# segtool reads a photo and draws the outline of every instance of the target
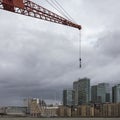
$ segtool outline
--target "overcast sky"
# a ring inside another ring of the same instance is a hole
[[[70,15],[75,19],[77,23],[82,25],[82,67],[83,68],[79,69],[79,53],[78,49],[79,37],[79,31],[76,29],[40,20],[15,14],[0,10],[0,105],[18,105],[22,103],[22,99],[28,97],[37,97],[45,99],[51,99],[55,100],[56,97],[61,100],[61,91],[66,88],[72,88],[72,83],[80,78],[87,77],[91,79],[91,85],[93,85],[102,82],[107,82],[113,85],[120,83],[120,21],[120,0],[60,0],[59,2]],[[53,10],[46,1],[38,0],[33,1],[51,10]]]

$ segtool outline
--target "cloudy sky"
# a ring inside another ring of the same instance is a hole
[[[51,99],[55,100],[56,98],[61,100],[61,93],[63,89],[68,88],[72,88],[72,83],[80,78],[87,77],[91,79],[91,85],[93,85],[102,82],[107,82],[113,85],[119,83],[120,83],[120,26],[120,7],[120,0],[61,0],[59,2],[70,15],[74,18],[77,23],[82,25],[82,69],[79,68],[79,31],[76,29],[36,19],[15,14],[0,10],[0,105],[18,105],[22,103],[23,98],[30,97],[37,97],[50,100]],[[56,12],[46,1],[38,0],[33,1],[37,3]]]

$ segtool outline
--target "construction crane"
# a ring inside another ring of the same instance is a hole
[[[17,13],[22,15],[29,16],[31,17],[40,19],[55,23],[56,23],[68,26],[76,28],[80,30],[81,30],[82,26],[81,28],[81,25],[79,25],[61,16],[56,14],[57,13],[52,12],[49,10],[29,0],[0,0],[0,9],[7,10],[7,11]],[[80,68],[81,66],[81,58],[79,59],[80,61]]]

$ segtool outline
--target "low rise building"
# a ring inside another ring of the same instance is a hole
[[[43,100],[41,100],[38,98],[30,98],[26,100],[27,102],[26,101],[27,105],[27,108],[31,117],[40,117],[45,116],[46,104]]]
[[[44,115],[47,117],[57,117],[58,115],[58,107],[53,106],[51,107],[46,107]]]
[[[58,111],[58,116],[61,117],[71,117],[72,113],[71,115],[71,107],[63,106],[59,106]]]
[[[12,106],[8,106],[10,107],[6,107],[6,111],[5,109],[6,115],[13,116],[26,116],[27,110],[27,108],[26,107]]]
[[[60,106],[58,109],[58,117],[107,117],[105,118],[110,117],[120,117],[120,103],[110,103],[98,104],[98,103],[96,104],[82,105],[74,107],[72,107]]]

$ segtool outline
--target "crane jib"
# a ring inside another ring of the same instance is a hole
[[[76,28],[79,28],[77,29],[81,30],[81,25],[79,25],[70,21],[66,19],[61,16],[57,15],[58,14],[54,13],[51,11],[39,5],[38,5],[33,2],[29,0],[0,0],[0,9],[1,9],[9,11],[20,14],[27,16],[28,16],[44,20],[51,22],[58,23],[56,24],[61,24]]]

